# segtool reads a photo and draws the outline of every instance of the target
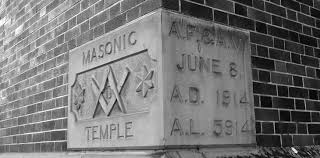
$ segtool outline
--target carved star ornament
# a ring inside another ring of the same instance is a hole
[[[147,67],[144,64],[143,69],[143,75],[141,76],[142,75],[137,75],[137,80],[139,80],[138,84],[136,88],[136,92],[141,92],[143,97],[146,97],[147,94],[149,89],[152,89],[154,87],[152,79],[154,72],[154,70],[148,71]]]

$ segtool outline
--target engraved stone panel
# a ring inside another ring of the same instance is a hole
[[[251,70],[250,63],[249,36],[246,32],[201,20],[164,11],[160,10],[136,20],[70,52],[69,77],[68,148],[73,149],[161,149],[172,146],[231,145],[251,145],[255,143],[254,128]]]
[[[163,62],[164,72],[164,76],[163,80],[164,84],[165,105],[164,109],[165,113],[165,129],[166,145],[214,145],[255,144],[254,128],[253,102],[249,39],[249,33],[232,28],[172,13],[164,13],[162,20],[162,30],[164,45]]]
[[[149,146],[160,143],[162,137],[161,125],[162,119],[161,107],[159,104],[159,74],[160,66],[159,61],[161,46],[160,35],[160,14],[158,13],[118,29],[98,39],[80,47],[70,52],[70,61],[69,68],[70,72],[69,81],[69,91],[70,97],[69,101],[68,138],[68,147],[73,149],[82,148],[102,148],[106,147],[113,148],[118,147]]]

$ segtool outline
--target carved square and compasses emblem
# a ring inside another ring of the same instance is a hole
[[[107,65],[103,78],[101,85],[93,75],[91,78],[92,82],[91,87],[93,92],[97,99],[96,103],[95,104],[95,111],[92,116],[94,118],[97,111],[98,105],[100,105],[105,114],[108,116],[110,115],[112,110],[116,104],[117,101],[119,108],[122,113],[126,113],[127,111],[125,106],[124,105],[120,94],[123,88],[123,86],[126,81],[128,77],[130,72],[128,68],[125,68],[125,72],[124,75],[118,84],[115,78],[113,71],[111,67]]]

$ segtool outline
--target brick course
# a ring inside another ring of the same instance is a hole
[[[0,15],[0,55],[0,152],[41,152],[66,151],[67,108],[68,100],[67,92],[68,76],[68,51],[92,40],[160,7],[198,18],[250,31],[250,35],[252,55],[254,104],[255,105],[257,142],[258,146],[292,146],[317,145],[320,141],[320,67],[320,0],[282,0],[274,1],[252,0],[56,0],[52,1],[44,0],[6,0],[1,4]]]

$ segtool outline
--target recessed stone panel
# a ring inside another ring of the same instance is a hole
[[[159,78],[160,64],[159,60],[161,47],[160,21],[160,14],[156,13],[148,17],[144,18],[112,32],[100,38],[78,48],[70,52],[69,99],[68,147],[76,149],[79,148],[107,148],[149,146],[161,143],[162,133],[162,112],[159,97]]]
[[[255,144],[254,130],[255,132],[253,109],[251,69],[249,39],[249,33],[244,31],[172,13],[164,13],[162,17],[162,31],[164,44],[163,61],[164,72],[163,76],[165,123],[165,129],[166,145],[220,145],[251,144]]]
[[[161,149],[165,147],[180,146],[237,145],[250,145],[255,144],[250,56],[248,32],[242,31],[201,20],[164,11],[160,10],[154,13],[132,22],[70,52],[69,77],[68,149]]]

